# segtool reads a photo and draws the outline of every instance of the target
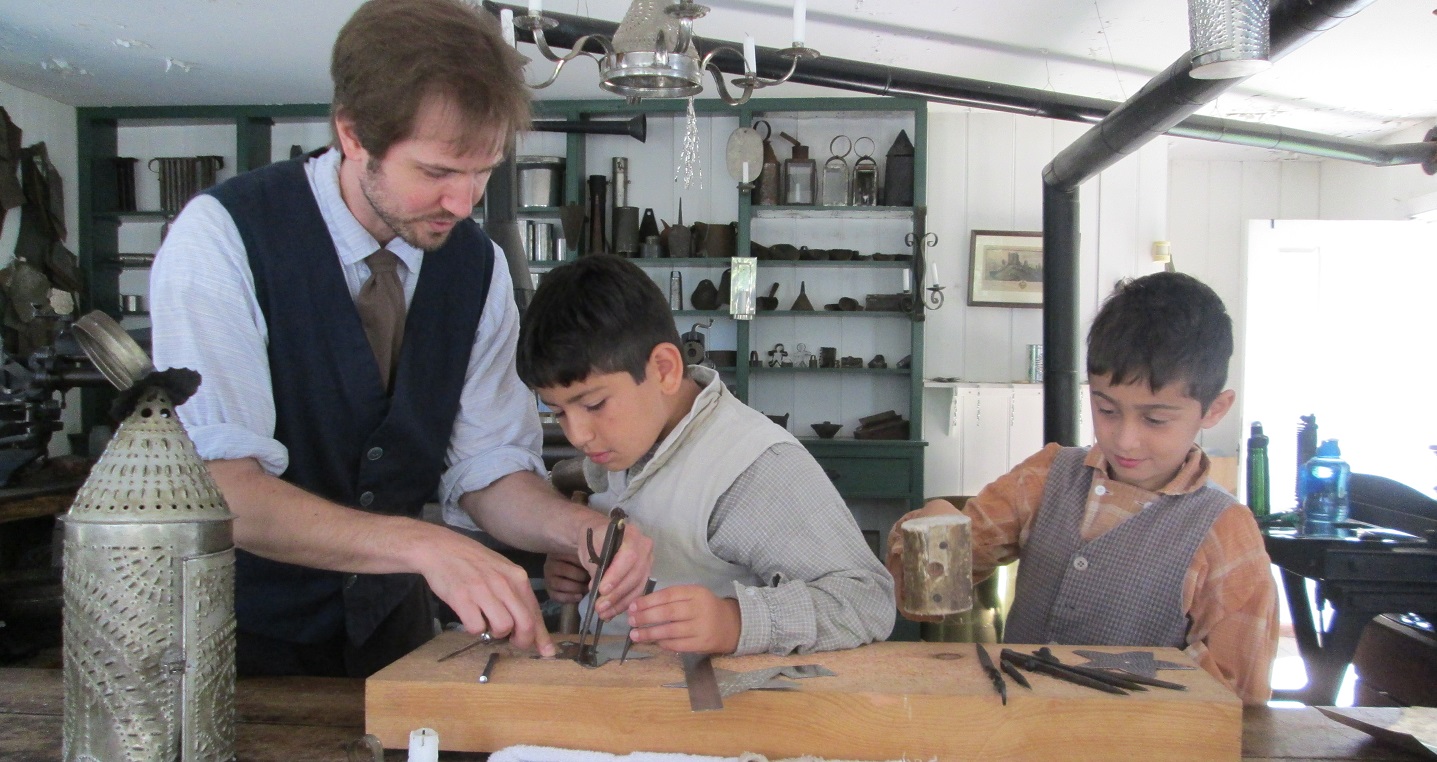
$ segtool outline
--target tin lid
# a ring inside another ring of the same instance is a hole
[[[535,155],[531,156],[518,156],[516,159],[516,166],[520,167],[527,166],[540,166],[563,165],[565,161],[564,157],[554,156],[544,156]]]

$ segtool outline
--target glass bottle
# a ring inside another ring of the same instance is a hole
[[[1253,422],[1248,442],[1247,467],[1247,503],[1256,518],[1260,519],[1269,515],[1270,511],[1268,444],[1269,438],[1265,436],[1260,422]]]

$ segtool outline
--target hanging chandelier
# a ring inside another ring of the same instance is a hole
[[[501,11],[501,26],[512,44],[514,28],[529,30],[542,57],[555,64],[554,72],[542,83],[529,85],[538,90],[553,84],[566,63],[581,56],[597,61],[601,87],[634,103],[644,98],[690,98],[702,92],[704,72],[708,70],[716,84],[719,97],[729,105],[745,104],[756,90],[784,83],[793,75],[800,61],[819,57],[818,51],[803,45],[805,0],[796,0],[794,11],[794,41],[790,47],[777,51],[777,55],[790,61],[788,72],[779,78],[765,79],[758,76],[753,38],[746,35],[742,51],[727,45],[716,46],[700,57],[693,36],[692,22],[707,15],[709,8],[689,0],[633,0],[612,39],[594,33],[577,39],[567,55],[557,55],[546,41],[544,33],[559,23],[542,15],[541,0],[529,0],[528,15],[512,18],[509,9]],[[744,75],[726,83],[714,59],[725,54],[742,59]],[[604,50],[602,56],[584,51],[591,40]],[[738,95],[730,92],[730,83]]]

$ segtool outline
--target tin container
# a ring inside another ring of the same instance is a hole
[[[1042,344],[1029,344],[1027,347],[1027,379],[1029,383],[1041,383],[1044,379],[1044,348]]]
[[[564,157],[548,156],[521,156],[515,161],[518,181],[518,208],[541,208],[561,206],[564,181]]]

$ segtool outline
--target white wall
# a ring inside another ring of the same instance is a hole
[[[69,235],[66,245],[78,253],[78,229],[76,112],[74,108],[0,81],[0,104],[22,132],[22,146],[29,146],[39,142],[45,142],[50,160],[61,176],[64,201],[65,222]],[[0,268],[12,262],[19,228],[20,208],[15,208],[7,213],[0,236]],[[72,390],[65,395],[64,421],[68,432],[78,431],[79,390]],[[51,454],[69,453],[69,443],[63,435],[57,435],[51,442]]]
[[[928,119],[928,229],[939,236],[929,261],[937,261],[946,298],[943,308],[927,313],[924,376],[952,377],[971,382],[1026,381],[1026,344],[1042,343],[1042,312],[1036,309],[967,306],[970,234],[975,229],[1040,231],[1042,226],[1041,169],[1059,152],[1087,129],[1086,125],[1013,115],[932,105]],[[1166,239],[1168,164],[1166,138],[1159,138],[1080,187],[1080,276],[1082,283],[1079,322],[1083,332],[1116,280],[1156,271],[1150,255],[1153,241]],[[948,390],[925,391],[923,432],[926,440],[925,492],[930,495],[959,494],[951,465],[961,459],[961,444],[947,434]]]
[[[1245,319],[1248,221],[1273,219],[1388,220],[1405,219],[1407,200],[1437,191],[1437,180],[1415,166],[1375,167],[1349,162],[1319,160],[1271,151],[1229,149],[1217,158],[1175,158],[1170,162],[1167,196],[1168,231],[1177,268],[1207,282],[1222,297],[1234,319],[1236,347],[1228,384],[1238,392],[1239,409],[1244,401],[1242,385]],[[1241,408],[1199,440],[1211,455],[1237,455],[1246,437]],[[1390,142],[1419,142],[1431,123],[1391,136]],[[1269,424],[1269,437],[1296,429],[1275,421]],[[1193,153],[1183,140],[1172,141],[1177,157]]]

